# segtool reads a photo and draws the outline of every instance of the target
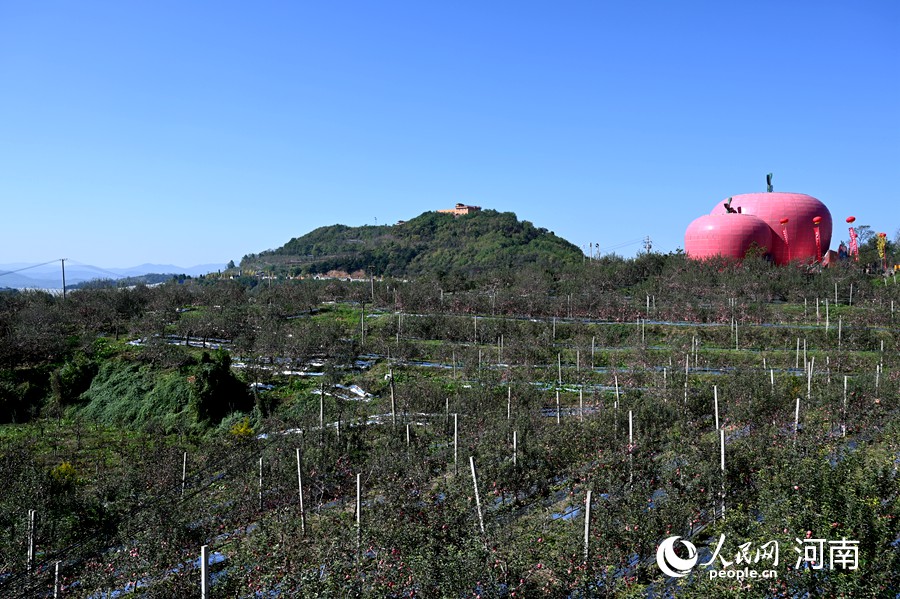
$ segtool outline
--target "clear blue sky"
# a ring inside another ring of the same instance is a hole
[[[113,268],[149,262],[189,265],[233,259],[274,247],[324,224],[386,224],[461,202],[512,212],[581,246],[596,242],[606,249],[651,235],[655,250],[666,252],[682,246],[685,226],[729,195],[765,190],[765,174],[774,171],[775,190],[809,193],[829,205],[836,222],[835,240],[847,238],[842,219],[850,214],[893,237],[900,223],[900,1],[836,2],[462,2],[78,2],[0,2],[0,263],[43,261],[62,257]],[[616,250],[632,256],[640,243]]]

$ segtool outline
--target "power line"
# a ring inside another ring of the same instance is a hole
[[[42,263],[20,268],[18,269],[8,271],[0,272],[0,276],[17,273],[22,271],[31,269],[50,264],[59,261],[56,259]]]

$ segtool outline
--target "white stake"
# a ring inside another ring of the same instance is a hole
[[[714,385],[714,401],[715,423],[715,429],[717,430],[720,428],[719,419],[718,398],[717,391],[717,386]]]
[[[591,497],[592,491],[588,490],[586,494],[585,507],[584,545],[584,563],[588,564],[589,554],[590,524],[591,518]]]
[[[474,457],[470,455],[470,463],[473,481],[473,485],[475,496],[480,530],[483,535],[485,531],[482,514],[479,492],[478,489],[476,471],[474,461]]]
[[[836,281],[834,284],[835,293],[834,296],[834,302],[837,306],[838,300],[838,286]]]
[[[580,389],[579,390],[579,418],[582,422],[583,420],[583,388],[582,388]]]
[[[843,398],[842,421],[841,427],[842,431],[842,437],[846,437],[846,421],[847,403],[847,399],[848,377],[844,375],[843,380]]]
[[[770,369],[770,382],[772,391],[774,392],[775,381],[774,380],[774,369]]]
[[[556,394],[556,414],[557,424],[561,424],[560,403],[559,392],[557,389]]]
[[[562,386],[561,371],[561,355],[562,354],[558,353],[558,384]]]
[[[826,319],[825,328],[825,332],[826,336],[828,335],[829,327],[830,324],[829,305],[828,299],[826,297],[825,302]]]
[[[722,476],[721,487],[721,517],[724,518],[725,512],[725,497],[726,499],[725,489],[725,433],[724,429],[720,429],[720,467]]]
[[[203,545],[201,548],[200,560],[201,566],[201,599],[209,599],[209,575],[208,566],[209,558],[207,545]]]
[[[31,508],[28,512],[27,537],[27,555],[26,570],[30,573],[33,567],[35,554],[36,515],[37,511]]]
[[[853,285],[851,282],[850,286],[849,303],[850,306],[852,306],[853,296]]]
[[[808,369],[807,378],[807,398],[810,399],[811,397],[811,384],[814,367],[814,356],[811,361]]]
[[[453,451],[455,472],[458,474],[458,414],[454,412],[453,416],[454,424],[453,441],[454,447]]]
[[[629,453],[633,446],[633,411],[630,409],[628,414],[629,420]]]
[[[261,456],[259,459],[259,508],[261,511],[263,504],[263,459]]]
[[[300,448],[296,448],[296,455],[299,499],[301,523],[301,532],[305,537],[306,528],[306,524],[304,504],[302,480],[300,454]]]
[[[361,543],[361,473],[357,473],[356,478],[356,525],[357,547],[357,551],[359,551]]]
[[[595,344],[595,338],[596,337],[592,336],[591,347],[591,368],[593,371],[594,367]],[[892,308],[892,315],[893,313],[893,306]]]
[[[516,466],[517,464],[517,431],[513,430],[513,465]]]
[[[797,342],[795,360],[795,369],[799,369],[800,349],[800,338],[797,338]]]
[[[511,420],[511,388],[512,387],[508,386],[508,392],[507,413],[507,420]]]
[[[183,496],[185,491],[186,481],[186,468],[187,452],[184,452],[183,457],[183,465],[182,480],[182,484],[181,495]]]
[[[875,390],[876,394],[878,393],[879,389],[879,384],[881,368],[880,364],[876,364],[875,381]]]
[[[406,442],[408,448],[410,445],[410,424],[408,421],[406,424]]]
[[[395,389],[394,378],[392,369],[389,369],[389,376],[390,382],[389,386],[390,392],[391,404],[392,426],[396,428],[396,410],[395,393]]]
[[[796,447],[797,436],[799,432],[799,421],[800,399],[799,395],[796,399],[795,414],[795,427],[794,444]]]
[[[59,577],[60,561],[56,561],[54,567],[54,588],[53,595],[54,599],[58,599],[59,589]]]
[[[842,340],[842,316],[839,316],[838,340],[838,348],[840,352]]]

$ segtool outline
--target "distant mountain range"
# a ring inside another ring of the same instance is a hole
[[[101,279],[118,279],[149,274],[185,274],[191,276],[197,276],[226,269],[226,264],[206,264],[187,267],[164,264],[144,264],[127,268],[106,268],[67,261],[65,266],[66,286],[74,285],[82,282]],[[32,289],[62,289],[62,275],[60,261],[55,261],[50,263],[37,266],[25,263],[0,264],[0,288]]]

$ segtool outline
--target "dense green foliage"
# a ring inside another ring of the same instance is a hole
[[[360,270],[386,276],[408,276],[431,274],[440,278],[451,274],[473,274],[495,270],[504,271],[534,265],[544,268],[555,268],[582,261],[582,254],[576,246],[527,221],[519,221],[513,213],[484,210],[460,217],[436,212],[427,212],[409,221],[395,225],[351,227],[340,225],[321,227],[301,237],[293,239],[280,248],[244,258],[241,266],[253,267],[265,264],[303,264],[293,269],[302,273],[324,273],[335,270],[351,273]]]

